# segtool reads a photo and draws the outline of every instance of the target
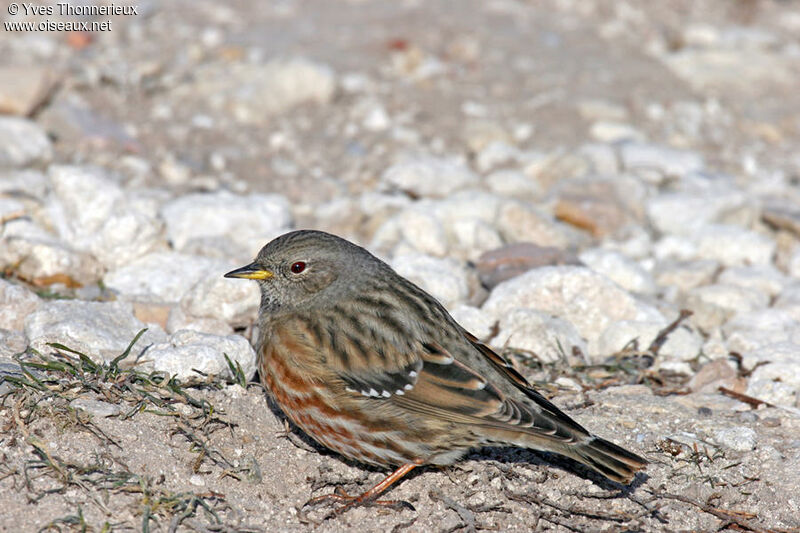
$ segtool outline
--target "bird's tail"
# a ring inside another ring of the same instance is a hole
[[[609,479],[626,484],[630,482],[638,471],[648,463],[645,459],[611,442],[594,435],[589,441],[571,446],[567,455],[595,470]]]
[[[528,431],[524,432],[507,430],[493,431],[493,442],[503,442],[513,445],[546,452],[553,452],[568,457],[581,463],[614,481],[625,484],[630,483],[636,473],[648,464],[647,460],[607,440],[590,434],[578,426],[581,431],[575,430],[569,436],[567,428],[563,428],[562,438],[556,439],[550,434],[543,434],[537,431]]]

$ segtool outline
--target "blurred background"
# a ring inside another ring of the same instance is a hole
[[[336,198],[375,189],[384,170],[410,153],[454,156],[473,166],[487,145],[499,141],[511,150],[540,151],[544,157],[569,156],[585,143],[646,140],[701,152],[716,168],[747,178],[767,169],[797,174],[796,150],[800,117],[800,8],[797,2],[768,0],[688,1],[539,0],[441,1],[166,1],[116,2],[136,7],[139,14],[123,16],[60,16],[56,2],[54,15],[9,15],[7,0],[0,3],[3,22],[112,21],[109,32],[0,31],[0,112],[34,119],[53,141],[55,162],[95,163],[117,170],[136,183],[186,190],[228,188],[234,191],[281,192],[313,219],[315,207]],[[484,175],[501,164],[485,164],[477,170]],[[556,173],[560,178],[576,170],[568,168]]]

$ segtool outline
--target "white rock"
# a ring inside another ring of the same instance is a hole
[[[199,282],[207,277],[215,275],[222,276],[235,265],[219,259],[183,254],[176,252],[156,252],[144,256],[106,274],[103,280],[108,288],[120,293],[120,297],[127,300],[172,303],[178,302]]]
[[[618,353],[624,349],[636,348],[640,350],[646,350],[666,326],[666,322],[656,321],[641,321],[623,320],[611,324],[602,334],[598,342],[598,351],[606,356]],[[703,347],[703,340],[697,333],[684,326],[675,329],[669,335],[659,351],[659,355],[672,360],[689,361],[697,357]]]
[[[9,198],[0,197],[0,225],[8,221],[25,216],[26,212],[25,206],[22,202]]]
[[[369,249],[383,258],[388,255],[392,255],[396,251],[398,246],[402,240],[402,229],[399,223],[399,217],[395,216],[383,222],[375,231],[372,239],[369,245]],[[413,250],[413,246],[407,243],[402,244]]]
[[[226,191],[205,194],[201,193],[185,195],[165,205],[162,210],[162,215],[167,225],[167,234],[175,249],[182,250],[194,240],[216,239],[232,243],[239,252],[233,259],[243,261],[254,256],[257,251],[265,244],[286,231],[291,223],[291,216],[288,202],[284,196],[255,194],[247,196],[235,195]]]
[[[60,343],[72,349],[77,350],[98,361],[109,361],[122,353],[141,329],[148,328],[132,350],[129,362],[133,361],[139,353],[151,344],[165,341],[166,335],[158,326],[145,324],[134,317],[132,306],[128,303],[120,302],[89,302],[74,300],[46,301],[25,319],[25,332],[33,348],[45,353],[52,350],[46,343]]]
[[[335,74],[330,67],[301,58],[274,59],[266,64],[239,62],[224,64],[211,63],[194,71],[194,82],[176,90],[174,96],[178,98],[192,98],[199,94],[206,95],[211,107],[228,111],[241,123],[261,123],[271,116],[288,110],[302,103],[326,104],[331,100],[336,88]]]
[[[722,271],[718,278],[718,282],[748,288],[767,294],[773,298],[782,292],[788,281],[787,277],[771,264],[763,264],[765,265],[749,266],[729,267]]]
[[[794,320],[800,322],[800,282],[796,281],[795,282],[789,283],[777,297],[773,303],[773,307],[787,312]]]
[[[450,308],[465,301],[469,294],[469,286],[467,274],[463,266],[453,259],[441,259],[419,254],[409,255],[396,256],[390,265],[401,275],[409,279],[439,300],[445,307]]]
[[[560,388],[576,392],[583,392],[583,386],[577,381],[571,378],[561,376],[554,381],[554,384]]]
[[[412,205],[413,201],[408,196],[401,194],[389,194],[369,191],[362,194],[359,198],[359,208],[364,214],[372,216],[381,215],[388,212],[399,211]]]
[[[752,450],[756,447],[757,437],[756,433],[753,429],[746,427],[735,427],[718,430],[714,435],[714,440],[721,446],[737,451],[743,452]]]
[[[362,126],[369,131],[383,131],[389,128],[392,123],[390,118],[385,108],[381,105],[374,105],[366,112],[362,121]]]
[[[218,272],[213,272],[194,286],[181,300],[181,307],[189,316],[219,319],[235,326],[240,326],[252,323],[257,317],[260,301],[260,291],[257,283],[225,278]]]
[[[396,247],[402,242],[406,252],[421,252],[437,256],[458,256],[468,259],[475,259],[484,251],[494,248],[502,244],[502,239],[492,224],[496,216],[499,200],[495,195],[471,190],[457,193],[444,200],[421,200],[382,223],[373,235],[371,247],[384,253],[394,250],[395,254],[403,251]]]
[[[716,284],[698,287],[689,291],[686,298],[686,306],[694,313],[691,320],[702,328],[707,330],[721,325],[735,314],[747,312],[766,307],[769,302],[769,297],[763,293],[733,285]]]
[[[76,398],[70,402],[70,406],[77,409],[80,409],[95,417],[107,417],[119,415],[122,411],[122,408],[118,405],[107,402],[86,398]]]
[[[795,392],[795,398],[800,399],[800,374],[797,370],[800,366],[800,344],[789,342],[782,342],[764,346],[743,354],[742,366],[747,369],[755,368],[750,376],[749,383],[753,390],[760,389],[759,394],[763,395],[765,390],[772,390],[774,395],[790,396],[790,392],[784,387],[789,387]],[[786,405],[786,398],[782,398],[779,403]],[[766,401],[771,399],[762,396],[755,396]],[[771,382],[784,385],[767,385]]]
[[[224,336],[234,334],[233,328],[226,322],[214,317],[198,317],[186,314],[180,305],[171,308],[165,327],[167,334],[173,334],[182,330],[190,330],[205,333]]]
[[[741,94],[738,98],[752,95],[755,88],[761,88],[775,85],[788,87],[792,84],[791,71],[792,58],[788,55],[778,54],[771,50],[757,50],[727,49],[716,47],[683,47],[681,50],[664,56],[665,63],[679,77],[685,80],[697,91],[726,91],[731,95]]]
[[[495,287],[482,309],[497,321],[516,308],[532,308],[561,317],[572,323],[588,343],[589,355],[598,354],[598,341],[602,333],[611,323],[622,320],[664,321],[664,317],[654,308],[639,301],[607,278],[584,267],[568,266],[555,266],[534,269],[504,282]]]
[[[371,92],[374,88],[374,82],[369,75],[363,72],[348,72],[341,75],[339,82],[340,86],[345,92],[352,93],[360,93]]]
[[[482,312],[479,308],[462,304],[455,307],[451,312],[451,314],[458,324],[477,338],[483,340],[488,338],[491,333],[493,321],[488,315]]]
[[[477,168],[481,173],[485,173],[502,165],[518,161],[522,158],[522,152],[516,147],[508,144],[502,141],[493,141],[488,144],[477,154],[476,161]]]
[[[697,230],[693,236],[697,246],[697,259],[713,259],[726,266],[755,265],[763,265],[771,262],[776,250],[776,242],[771,237],[735,226],[723,225],[711,225]]]
[[[503,245],[503,241],[499,234],[494,227],[478,218],[461,218],[452,222],[449,228],[450,240],[453,244],[454,251],[469,260],[477,260],[484,252],[498,248]]]
[[[661,287],[675,287],[681,291],[686,292],[696,287],[703,285],[707,285],[711,283],[720,267],[718,262],[711,260],[698,260],[694,261],[664,261],[659,263],[655,269],[655,280]]]
[[[794,248],[794,250],[792,254],[789,259],[788,270],[790,275],[794,278],[800,279],[800,246]]]
[[[6,363],[15,366],[18,371],[19,366],[13,362],[13,357],[24,352],[28,345],[28,341],[23,332],[16,330],[9,330],[0,328],[0,374],[4,373],[2,367]],[[2,385],[0,385],[0,394],[2,394]]]
[[[497,219],[497,227],[501,234],[507,242],[530,242],[542,246],[549,246],[564,248],[570,244],[569,239],[564,227],[555,221],[552,217],[541,212],[527,203],[516,201],[507,201],[500,207]]]
[[[594,174],[602,176],[612,176],[620,174],[619,159],[617,152],[611,145],[604,143],[589,143],[583,145],[579,148],[578,153],[587,159],[590,163]]]
[[[501,199],[493,194],[475,190],[467,190],[458,192],[444,199],[430,203],[430,208],[442,221],[447,228],[457,221],[465,218],[472,219],[476,218],[488,224],[494,224],[501,204]]]
[[[0,265],[13,265],[16,272],[27,279],[46,278],[57,275],[66,275],[79,282],[86,284],[96,282],[100,278],[101,266],[92,255],[75,250],[44,230],[28,219],[24,218],[7,222],[0,229]]]
[[[633,172],[640,170],[649,171],[654,170],[671,177],[680,177],[688,173],[702,170],[704,166],[703,156],[699,153],[650,144],[632,142],[623,144],[620,148],[620,155],[624,168]]]
[[[22,167],[34,164],[48,163],[52,158],[53,152],[52,145],[46,134],[36,123],[26,119],[13,117],[0,116],[0,168],[7,168]]]
[[[631,224],[621,228],[602,241],[602,247],[607,250],[618,252],[632,259],[650,259],[652,255],[652,248],[653,244],[649,233],[642,226]]]
[[[491,191],[496,194],[507,197],[520,198],[538,198],[543,192],[540,184],[522,172],[515,170],[499,170],[490,174],[485,180],[486,184]]]
[[[742,367],[747,370],[755,368],[752,377],[757,371],[756,379],[774,379],[782,381],[800,389],[800,375],[797,371],[800,360],[800,344],[789,342],[782,342],[765,346],[742,354]],[[756,368],[757,363],[763,364]]]
[[[507,143],[512,141],[506,127],[497,122],[483,119],[469,119],[463,124],[460,133],[467,148],[474,153],[479,152],[488,145],[493,142],[498,141]]]
[[[800,395],[798,388],[783,382],[772,379],[755,379],[751,376],[746,390],[746,394],[758,399],[775,405],[787,407],[797,407]]]
[[[753,351],[771,344],[782,342],[791,342],[800,343],[800,325],[789,312],[780,309],[766,308],[737,314],[723,326],[722,330],[725,335],[728,348],[732,351],[744,353]]]
[[[656,286],[650,274],[637,263],[618,252],[597,248],[584,250],[579,256],[580,261],[593,270],[607,277],[628,291],[644,294],[652,294],[656,292]]]
[[[112,268],[123,265],[165,243],[162,234],[163,225],[155,216],[147,202],[141,202],[108,178],[104,172],[97,168],[70,166],[52,166],[49,171],[54,197],[49,204],[49,212],[61,237],[77,249],[91,254],[107,267]]]
[[[701,300],[718,306],[724,309],[739,313],[746,312],[766,307],[769,303],[769,296],[763,293],[733,285],[717,284],[705,286],[692,290],[690,294],[700,296]]]
[[[92,240],[89,251],[108,268],[115,268],[126,264],[132,260],[158,248],[166,248],[166,242],[163,235],[163,223],[155,217],[151,217],[129,204],[123,202],[107,220],[101,229]]]
[[[444,197],[459,189],[477,184],[479,178],[462,163],[451,160],[427,156],[410,159],[393,165],[384,172],[381,179],[386,184],[392,188],[407,192],[419,197]]]
[[[597,99],[580,100],[577,104],[577,109],[582,118],[589,121],[594,120],[606,120],[619,121],[626,120],[629,116],[628,110],[623,106],[610,101]]]
[[[688,376],[692,376],[694,372],[690,364],[684,361],[666,358],[662,358],[658,360],[653,368],[654,371],[678,374],[682,374]]]
[[[704,356],[710,359],[729,358],[730,351],[727,346],[722,337],[722,334],[719,328],[712,330],[702,348],[703,357]]]
[[[697,244],[687,237],[671,235],[667,235],[656,242],[653,247],[653,254],[658,261],[689,261],[697,257]]]
[[[550,189],[560,181],[586,178],[592,181],[590,160],[574,152],[567,152],[562,148],[558,148],[546,153],[531,151],[524,152],[526,164],[523,169],[525,173],[543,185],[546,189]],[[625,176],[615,176],[623,178]]]
[[[167,341],[152,346],[141,356],[142,368],[148,370],[162,371],[183,380],[203,377],[192,369],[200,370],[204,375],[232,377],[224,355],[227,355],[234,364],[238,362],[248,380],[252,378],[256,370],[256,354],[249,342],[239,335],[220,336],[188,330],[182,330],[171,335]]]
[[[726,186],[693,187],[690,190],[660,194],[649,199],[646,204],[646,213],[653,227],[663,234],[691,235],[699,229],[707,225],[723,221],[737,211],[746,208],[749,204],[748,198],[743,191]]]
[[[643,133],[631,125],[626,123],[606,120],[600,120],[593,123],[590,129],[590,135],[596,140],[607,143],[626,141],[642,141],[646,138]]]
[[[24,326],[24,318],[38,308],[42,301],[38,296],[23,286],[11,283],[1,278],[0,279],[0,329],[11,330],[22,330]]]
[[[36,170],[28,169],[23,170],[3,170],[0,176],[0,193],[16,193],[25,192],[24,196],[30,198],[34,198],[38,200],[44,200],[49,188],[49,182],[44,174]]]
[[[109,217],[114,209],[116,203],[124,197],[125,193],[119,185],[111,180],[107,174],[99,167],[88,167],[55,165],[50,167],[48,174],[57,203],[50,209],[58,209],[62,212],[52,214],[61,235],[70,242],[85,238],[98,231]]]
[[[416,251],[425,254],[437,256],[446,256],[448,249],[448,241],[444,228],[439,220],[423,204],[399,213],[397,222],[402,236]]]
[[[562,361],[573,360],[573,349],[577,347],[581,354],[588,354],[587,344],[572,324],[561,318],[533,309],[515,308],[501,317],[499,321],[499,332],[490,342],[491,346],[502,347],[510,347],[530,352],[537,360],[547,363]]]

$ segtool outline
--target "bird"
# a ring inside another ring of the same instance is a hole
[[[646,459],[588,431],[533,388],[510,362],[460,326],[439,301],[362,247],[328,232],[300,230],[283,234],[265,245],[252,263],[223,275],[228,278],[257,280],[261,293],[256,347],[260,380],[285,415],[314,441],[350,460],[394,471],[379,483],[355,497],[342,491],[309,500],[308,504],[333,499],[342,503],[341,510],[360,504],[397,505],[396,501],[378,499],[389,488],[417,467],[452,464],[474,449],[490,446],[517,447],[560,454],[575,460],[611,480],[627,485],[647,463]]]

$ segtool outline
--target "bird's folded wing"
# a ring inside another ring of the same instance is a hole
[[[569,443],[576,438],[575,427],[580,428],[580,433],[585,433],[580,427],[546,400],[542,399],[562,416],[556,415],[549,409],[531,405],[506,396],[485,377],[459,361],[438,345],[425,343],[418,345],[411,363],[402,368],[377,366],[343,369],[339,372],[339,376],[351,391],[392,402],[410,411],[440,418],[451,422],[531,432]],[[570,422],[565,425],[560,416]]]
[[[535,390],[525,378],[503,357],[481,342],[470,333],[463,331],[465,336],[476,350],[492,364],[494,368],[500,372],[504,376],[530,399],[534,401],[541,409],[564,424],[579,432],[588,433],[585,429],[563,412],[555,405]]]

